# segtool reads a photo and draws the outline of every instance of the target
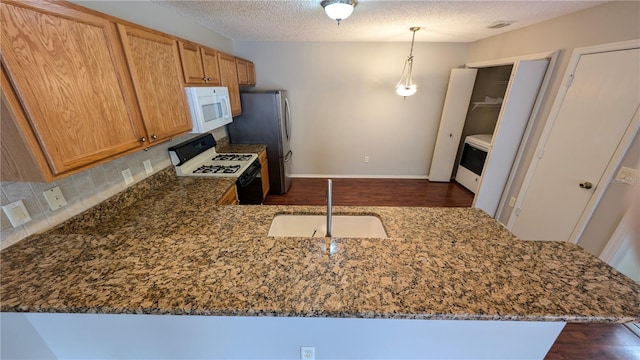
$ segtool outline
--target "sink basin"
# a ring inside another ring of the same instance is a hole
[[[281,237],[324,237],[326,232],[326,215],[285,215],[287,214],[274,217],[269,230],[268,236]],[[346,215],[334,215],[332,218],[332,237],[357,238],[388,238],[380,219],[374,216]]]

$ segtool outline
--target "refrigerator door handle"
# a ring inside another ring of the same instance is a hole
[[[291,127],[290,116],[291,116],[290,112],[290,108],[288,100],[288,98],[285,98],[285,126],[286,138],[289,142],[291,133]]]
[[[287,154],[284,159],[284,162],[288,162],[291,159],[292,155],[292,151],[290,150]]]

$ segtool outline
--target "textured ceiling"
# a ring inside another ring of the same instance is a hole
[[[411,35],[409,27],[418,26],[424,28],[416,33],[416,41],[433,42],[471,42],[601,4],[608,1],[587,1],[583,0],[563,1],[446,1],[360,0],[352,15],[339,25],[325,15],[319,0],[267,0],[261,1],[241,0],[177,1],[155,0],[158,4],[176,11],[222,35],[237,41],[410,41]],[[499,29],[487,29],[489,25],[498,21],[516,21],[512,25]]]

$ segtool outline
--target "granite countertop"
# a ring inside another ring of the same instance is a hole
[[[216,152],[221,153],[254,153],[258,154],[262,151],[266,149],[266,144],[229,144],[227,137],[217,140]]]
[[[114,313],[270,316],[561,321],[582,322],[627,322],[640,320],[640,286],[574,244],[558,242],[521,241],[481,210],[465,208],[335,207],[334,214],[368,214],[380,217],[390,239],[302,238],[276,238],[267,236],[271,218],[282,213],[324,214],[324,207],[290,206],[215,206],[215,202],[234,181],[227,179],[178,178],[170,168],[47,233],[30,237],[1,252],[1,310],[7,312]]]

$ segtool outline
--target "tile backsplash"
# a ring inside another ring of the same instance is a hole
[[[167,148],[195,135],[189,134],[177,138],[172,141],[126,156],[50,183],[30,182],[0,182],[0,201],[2,206],[17,201],[21,199],[33,220],[14,228],[11,224],[4,211],[0,211],[0,248],[5,248],[35,233],[41,233],[90,208],[146,178],[171,165]],[[43,194],[44,191],[57,186],[60,188],[68,204],[60,209],[51,210]],[[134,180],[132,184],[126,185],[121,172],[128,167],[131,171]],[[144,160],[150,160],[154,171],[147,175],[143,164]]]

